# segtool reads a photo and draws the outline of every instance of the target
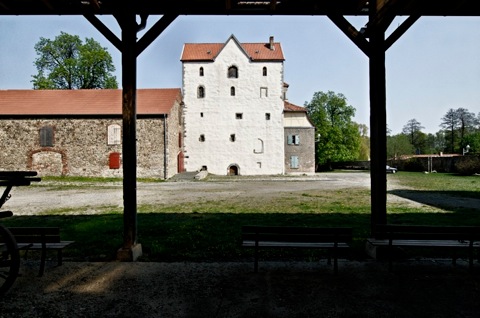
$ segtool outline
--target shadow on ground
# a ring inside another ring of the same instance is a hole
[[[36,277],[38,266],[22,265],[23,275],[16,282],[13,289],[0,301],[0,317],[217,317],[441,317],[480,317],[480,264],[476,261],[473,273],[468,271],[468,264],[461,259],[454,268],[450,260],[436,260],[424,259],[394,263],[393,272],[389,272],[385,263],[373,260],[361,261],[340,261],[338,277],[334,275],[332,267],[325,262],[260,262],[260,273],[253,273],[253,264],[249,262],[181,263],[149,263],[91,262],[67,262],[61,267],[50,266],[43,277]]]

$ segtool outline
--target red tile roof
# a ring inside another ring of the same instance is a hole
[[[270,42],[264,43],[239,43],[233,35],[224,43],[188,43],[184,44],[181,60],[182,62],[187,61],[213,61],[229,41],[231,39],[237,42],[242,48],[251,60],[256,61],[285,61],[280,43],[276,42],[273,42],[274,50],[270,49]]]
[[[306,108],[305,107],[301,107],[290,103],[287,101],[285,101],[284,104],[284,111],[299,112],[307,112]]]
[[[44,115],[53,116],[72,115],[76,116],[101,115],[122,115],[122,90],[118,89],[86,89],[84,90],[0,90],[0,116],[40,116]],[[177,88],[170,89],[137,89],[137,115],[151,115],[168,114],[176,101],[181,102],[181,90]]]

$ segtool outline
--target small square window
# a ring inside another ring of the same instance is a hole
[[[201,142],[204,142],[205,140],[205,135],[201,134],[199,138],[200,143]]]
[[[236,119],[243,119],[243,113],[236,113]]]
[[[270,117],[271,119],[270,113],[265,113],[265,118],[266,120],[270,120]]]
[[[236,137],[235,134],[231,134],[230,136],[230,140],[231,142],[235,142],[236,141]]]
[[[204,115],[202,111],[200,114],[200,118],[201,116],[203,119]]]

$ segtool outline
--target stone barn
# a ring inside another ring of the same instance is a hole
[[[40,175],[122,177],[122,90],[0,90],[0,142],[2,149],[0,153],[0,170],[37,170]],[[182,94],[179,88],[171,89],[138,89],[137,94],[137,176],[142,177],[167,179],[183,170],[183,153]]]

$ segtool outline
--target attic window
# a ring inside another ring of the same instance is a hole
[[[204,76],[204,68],[202,67],[200,67],[199,72],[199,76]]]
[[[267,76],[267,67],[263,67],[263,76]]]
[[[232,67],[229,67],[228,72],[228,78],[238,78],[238,68],[234,66],[230,66]]]

